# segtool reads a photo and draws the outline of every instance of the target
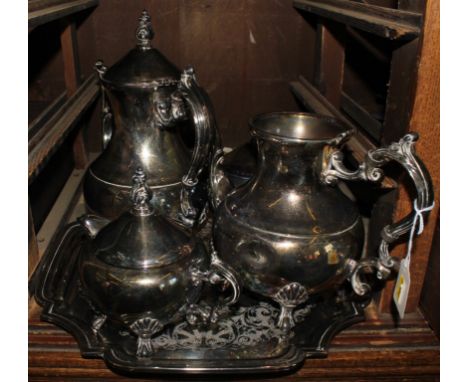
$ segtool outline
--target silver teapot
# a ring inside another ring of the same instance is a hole
[[[415,134],[407,134],[399,142],[368,152],[365,161],[354,171],[345,168],[340,147],[352,133],[333,119],[312,114],[279,112],[260,115],[250,121],[251,132],[258,146],[257,172],[247,183],[232,191],[228,177],[222,172],[223,152],[219,149],[212,162],[211,177],[214,204],[217,208],[214,223],[214,245],[221,259],[231,266],[246,289],[274,300],[282,307],[277,325],[288,331],[294,324],[293,310],[313,295],[333,290],[349,279],[357,295],[364,295],[371,287],[362,280],[362,272],[370,268],[376,269],[378,278],[386,279],[392,269],[398,269],[399,261],[389,255],[389,245],[411,229],[416,211],[401,221],[383,228],[379,256],[360,259],[364,237],[363,224],[356,205],[335,186],[338,180],[365,180],[376,182],[383,178],[382,166],[394,160],[404,167],[416,185],[418,210],[423,210],[433,204],[433,191],[430,177],[422,162],[414,153]]]
[[[109,69],[99,60],[96,65],[103,91],[103,129],[104,151],[88,168],[84,181],[84,197],[88,208],[91,212],[108,219],[114,219],[130,207],[129,194],[132,189],[127,174],[140,165],[147,176],[147,182],[153,193],[152,205],[162,214],[175,221],[189,227],[203,219],[207,201],[207,165],[217,145],[217,133],[209,99],[206,93],[198,86],[192,67],[181,72],[162,53],[150,46],[154,34],[149,14],[143,10],[136,33],[137,46]],[[185,121],[191,119],[195,130],[195,144],[191,153],[181,139],[180,130],[187,127]]]
[[[84,295],[94,308],[96,315],[93,324],[93,330],[98,332],[107,319],[118,322],[138,337],[136,355],[141,357],[150,355],[152,351],[151,338],[169,324],[186,318],[189,323],[196,324],[206,321],[216,321],[221,310],[236,302],[239,296],[239,288],[233,275],[212,252],[210,259],[202,242],[156,212],[150,201],[153,193],[146,183],[146,176],[140,167],[134,174],[131,195],[133,207],[113,222],[107,224],[102,220],[94,220],[89,217],[82,219],[82,223],[94,238],[82,248],[80,256],[79,273]],[[234,292],[215,306],[197,306],[205,282],[212,284],[220,284],[225,289],[231,285]],[[105,227],[97,227],[101,223]]]

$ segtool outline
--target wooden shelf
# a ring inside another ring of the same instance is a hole
[[[293,4],[295,8],[363,30],[391,40],[403,39],[408,40],[417,37],[420,33],[422,18],[420,14],[397,9],[393,9],[362,3],[346,0],[294,0]]]
[[[340,333],[333,341],[327,359],[308,359],[297,372],[287,375],[282,375],[280,380],[275,374],[263,381],[369,381],[431,381],[438,380],[439,372],[439,341],[420,314],[417,312],[406,317],[397,329],[388,314],[379,319],[369,319],[365,322],[353,326]],[[98,381],[107,380],[130,381],[127,377],[118,375],[109,370],[101,359],[86,359],[82,358],[74,338],[56,326],[40,321],[37,316],[29,320],[29,381],[37,381],[80,380],[84,378],[88,381]],[[148,379],[138,379],[138,381],[148,380],[155,381],[167,380],[167,377],[155,377]],[[252,375],[241,378],[245,380],[252,380]],[[237,375],[234,379],[238,380],[242,377]],[[198,380],[210,379],[206,377]]]
[[[40,129],[31,128],[36,132],[30,140],[28,144],[28,178],[30,183],[35,177],[40,169],[60,145],[76,124],[79,119],[82,115],[98,96],[99,88],[96,76],[92,73],[88,78],[80,87],[73,96],[68,99]]]
[[[341,97],[341,106],[342,110],[361,126],[371,137],[377,141],[379,141],[381,136],[382,130],[382,123],[376,119],[366,110],[357,102],[354,99],[344,92],[342,92]]]
[[[99,5],[99,0],[77,0],[73,1],[55,0],[30,0],[28,3],[28,27],[30,31],[39,25],[58,19],[83,10]]]

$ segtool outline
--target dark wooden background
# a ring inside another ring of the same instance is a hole
[[[280,110],[300,110],[287,85],[302,73],[313,73],[314,30],[292,6],[289,0],[105,0],[90,14],[85,12],[78,27],[78,42],[81,65],[84,78],[91,72],[95,59],[103,59],[107,66],[112,65],[135,45],[135,29],[142,10],[147,9],[151,15],[155,32],[153,45],[180,68],[193,65],[199,82],[209,94],[213,102],[223,143],[229,146],[236,146],[248,140],[248,119],[257,113]],[[30,67],[37,67],[38,56],[52,57],[30,81],[30,102],[37,98],[50,99],[64,88],[60,61],[58,37],[53,34],[54,25],[47,24],[39,38],[50,38],[52,48],[57,38],[57,51],[52,55],[48,52],[36,52],[34,57],[30,55]],[[91,151],[98,151],[100,146],[97,121],[95,117],[86,139]],[[30,39],[30,53],[35,43]]]

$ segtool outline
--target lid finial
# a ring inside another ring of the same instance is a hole
[[[132,177],[133,183],[131,194],[131,198],[133,203],[132,213],[137,216],[146,216],[154,214],[154,209],[150,202],[152,197],[152,192],[150,188],[146,182],[146,175],[143,170],[139,166]]]
[[[149,13],[144,9],[139,19],[139,23],[138,27],[136,31],[137,45],[139,48],[144,50],[151,49],[151,41],[154,37],[154,33],[153,28],[151,22],[151,18]]]

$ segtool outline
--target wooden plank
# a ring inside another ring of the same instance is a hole
[[[319,16],[343,23],[348,25],[392,40],[405,39],[412,39],[418,36],[420,32],[421,15],[417,13],[388,8],[345,0],[294,0],[293,5],[298,9],[313,13]]]
[[[34,224],[32,216],[30,204],[28,198],[28,279],[35,269],[39,261],[39,253],[36,235],[35,233]]]
[[[34,141],[34,137],[47,123],[51,121],[52,118],[57,117],[57,110],[65,103],[66,99],[66,91],[58,97],[37,116],[28,126],[28,147]]]
[[[77,92],[73,95],[57,113],[60,117],[52,124],[40,138],[36,144],[29,151],[28,162],[28,178],[31,183],[37,173],[47,160],[55,151],[60,144],[71,131],[76,124],[79,118],[92,103],[96,99],[99,92],[99,88],[96,77],[92,74],[80,87]]]
[[[30,31],[37,26],[72,14],[98,5],[99,0],[78,0],[72,1],[40,0],[38,1],[29,1],[28,6],[28,27]]]
[[[344,45],[338,35],[340,34],[342,27],[338,24],[333,24],[329,22],[318,23],[317,29],[316,48],[315,56],[316,57],[314,81],[316,86],[335,108],[340,108],[344,70],[345,54]]]
[[[430,326],[438,337],[440,337],[440,217],[439,215],[437,222],[427,269],[424,282],[419,306]]]
[[[79,61],[76,28],[75,22],[67,20],[66,25],[62,32],[60,37],[61,41],[62,54],[64,65],[64,75],[68,98],[71,97],[77,90],[81,82],[81,74]],[[75,163],[75,167],[82,169],[86,167],[88,161],[87,152],[83,135],[83,129],[80,129],[74,142],[73,143],[73,151]]]
[[[64,74],[66,89],[68,97],[72,96],[77,90],[81,81],[81,77],[76,33],[76,24],[72,21],[67,21],[65,26],[60,36],[62,55],[64,67]]]
[[[66,222],[69,211],[74,208],[75,203],[72,203],[77,200],[80,189],[81,182],[85,172],[83,169],[75,169],[71,174],[69,178],[55,202],[37,235],[38,242],[39,256],[42,257],[56,231]]]
[[[439,60],[440,48],[440,30],[439,24],[440,6],[438,0],[428,0],[425,19],[421,55],[417,77],[416,94],[410,124],[410,130],[419,133],[421,142],[416,145],[417,154],[424,162],[432,178],[435,198],[435,206],[425,226],[425,230],[417,239],[414,245],[411,266],[411,286],[406,311],[411,312],[417,309],[420,297],[427,265],[432,244],[432,239],[438,216],[440,189],[439,183],[440,179],[440,154],[439,150],[440,144],[440,64]],[[399,219],[407,215],[412,210],[412,201],[408,194],[408,190],[401,186],[395,215],[395,219]],[[392,306],[392,295],[394,283],[390,283],[383,292],[379,310],[389,312]],[[406,244],[399,244],[392,252],[392,256],[401,257],[406,253]]]
[[[390,72],[388,93],[387,94],[385,112],[382,134],[382,143],[389,143],[399,140],[408,130],[409,123],[412,113],[416,84],[418,57],[420,39],[418,38],[410,42],[401,46],[393,51]]]
[[[347,94],[343,91],[342,98],[341,107],[343,111],[349,115],[353,120],[357,122],[359,126],[365,130],[369,135],[378,142],[382,131],[382,124],[368,113],[366,110],[355,101]]]

